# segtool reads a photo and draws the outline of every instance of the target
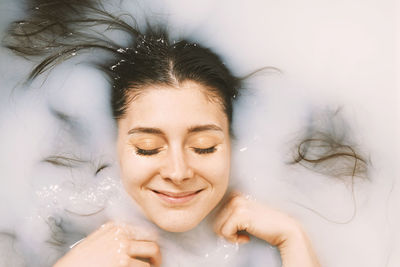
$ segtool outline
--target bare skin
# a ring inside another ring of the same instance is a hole
[[[283,267],[294,267],[298,266],[307,267],[319,267],[320,265],[312,247],[311,243],[301,225],[295,220],[289,216],[283,213],[249,199],[235,192],[231,197],[227,204],[223,207],[216,219],[214,227],[215,232],[229,241],[233,243],[247,243],[250,239],[248,235],[237,233],[245,231],[249,234],[265,241],[279,249],[281,256]]]
[[[185,82],[177,88],[168,86],[158,86],[146,89],[131,105],[127,111],[126,117],[118,122],[119,135],[117,144],[121,170],[121,178],[125,189],[141,208],[148,219],[166,231],[173,232],[183,232],[194,228],[215,208],[226,192],[229,180],[230,162],[230,140],[228,120],[220,104],[210,101],[205,93],[207,88],[195,82]],[[316,267],[320,266],[311,246],[310,242],[301,226],[293,219],[287,215],[235,193],[217,215],[214,228],[217,235],[221,236],[234,243],[244,243],[250,241],[249,236],[240,233],[244,231],[279,248],[284,267]],[[82,267],[161,266],[161,254],[155,238],[130,225],[110,223],[97,230],[74,248],[56,263],[55,267]]]
[[[160,248],[154,240],[155,238],[141,229],[139,229],[127,224],[119,224],[110,222],[103,225],[97,230],[90,235],[72,249],[53,266],[56,267],[107,267],[140,267],[161,266],[161,257]]]
[[[235,193],[217,215],[214,226],[215,233],[234,243],[247,243],[251,238],[247,235],[238,233],[244,231],[277,247],[280,251],[283,267],[298,267],[300,262],[302,267],[321,267],[314,252],[310,241],[299,223],[287,215],[269,207],[248,199],[239,194]],[[92,267],[122,267],[161,266],[161,253],[154,237],[127,224],[116,224],[111,222],[103,226],[89,236],[82,242],[75,247],[55,264],[54,267],[74,267],[79,266]]]

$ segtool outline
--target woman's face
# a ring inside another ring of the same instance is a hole
[[[193,228],[216,206],[223,196],[227,188],[230,168],[230,141],[228,120],[220,104],[214,101],[204,93],[206,88],[198,83],[187,81],[177,88],[166,86],[156,86],[143,89],[138,97],[131,102],[125,117],[118,121],[118,142],[117,146],[120,164],[122,181],[127,192],[139,205],[147,217],[161,228],[167,231],[176,232],[184,232]]]

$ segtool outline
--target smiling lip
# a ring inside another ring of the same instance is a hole
[[[183,204],[188,202],[191,200],[200,193],[203,189],[199,190],[193,191],[180,192],[176,192],[162,191],[152,190],[160,199],[168,203],[169,204]]]

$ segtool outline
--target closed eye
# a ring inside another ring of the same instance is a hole
[[[152,149],[148,150],[146,149],[142,149],[138,147],[136,147],[136,154],[144,156],[149,156],[154,155],[160,152],[161,148]]]
[[[195,153],[200,154],[207,154],[214,153],[216,150],[216,146],[211,146],[213,147],[205,148],[196,148],[194,147],[193,149]]]

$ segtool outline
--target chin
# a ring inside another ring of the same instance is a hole
[[[189,218],[183,218],[178,214],[170,218],[167,218],[170,216],[164,216],[166,217],[160,216],[162,217],[152,221],[160,228],[166,231],[178,233],[185,232],[192,230],[194,228],[202,221],[203,217],[194,219],[193,217],[189,216],[187,217]]]
[[[196,227],[199,224],[191,225],[178,225],[174,224],[176,225],[158,225],[160,228],[168,232],[178,233],[185,232],[189,231]]]

